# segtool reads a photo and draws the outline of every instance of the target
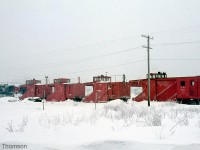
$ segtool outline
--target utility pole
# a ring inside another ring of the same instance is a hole
[[[96,105],[98,96],[98,92],[96,90],[96,94],[95,105],[95,111],[96,109]]]
[[[150,39],[153,39],[153,37],[151,37],[148,35],[149,36],[145,35],[143,35],[141,36],[147,38],[147,46],[142,46],[143,48],[147,48],[147,53],[148,67],[148,107],[150,107],[150,54],[149,50],[153,48],[150,47]]]
[[[46,84],[44,86],[44,93],[43,106],[43,111],[44,109],[44,101],[46,98],[46,89],[48,76],[45,76],[46,80]]]
[[[96,109],[96,103],[98,102],[99,94],[101,91],[102,90],[96,90],[96,94],[95,105],[95,111]]]

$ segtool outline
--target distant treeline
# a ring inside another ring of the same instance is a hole
[[[4,84],[0,84],[0,97],[5,96],[12,96],[16,93],[15,92],[16,87],[13,85]]]

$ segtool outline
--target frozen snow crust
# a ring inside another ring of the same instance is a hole
[[[152,102],[150,108],[147,107],[147,102],[137,102],[129,101],[126,103],[120,100],[117,100],[106,103],[97,103],[96,108],[94,103],[85,103],[68,100],[64,102],[45,102],[45,110],[42,110],[42,103],[38,103],[25,100],[24,101],[8,102],[11,98],[9,97],[0,98],[0,123],[0,149],[3,149],[2,144],[26,144],[29,149],[78,149],[83,150],[87,149],[102,150],[116,150],[120,149],[133,150],[147,150],[163,149],[169,150],[174,149],[178,150],[193,149],[199,149],[200,145],[200,105],[183,105],[172,102]]]

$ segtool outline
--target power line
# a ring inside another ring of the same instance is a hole
[[[53,61],[53,63],[47,63],[34,66],[31,66],[31,69],[30,66],[21,67],[19,68],[15,68],[15,70],[36,70],[41,68],[43,69],[47,67],[55,67],[65,64],[71,64],[80,63],[86,61],[90,61],[95,59],[99,59],[103,57],[105,57],[112,56],[117,54],[129,52],[133,50],[142,49],[139,47],[135,47],[133,48],[129,48],[127,49],[114,52],[100,55],[93,56],[81,59],[72,61],[65,61],[61,63],[57,64],[56,65]],[[185,41],[187,42],[181,42],[169,43],[165,43],[155,44],[152,46],[168,46],[179,45],[192,44],[196,44],[200,43],[200,41],[187,41],[189,42]]]
[[[135,34],[136,35],[133,35],[121,38],[110,40],[98,42],[94,42],[94,43],[81,46],[74,47],[70,48],[64,48],[61,50],[59,50],[55,49],[54,52],[49,53],[51,54],[58,53],[62,53],[66,51],[66,50],[71,51],[72,49],[74,53],[74,50],[86,48],[98,45],[100,45],[108,43],[115,42],[128,39],[137,37],[138,36],[139,38],[139,35]],[[33,57],[44,55],[45,55],[46,57],[47,53],[42,53],[38,54],[29,56],[30,57],[28,58]]]
[[[103,57],[113,56],[113,55],[129,52],[135,50],[141,49],[141,47],[133,47],[135,48],[130,48],[123,50],[110,53],[99,55],[89,57],[82,59],[71,61],[65,61],[61,63],[57,64],[53,63],[49,63],[35,66],[31,66],[31,68],[28,66],[23,67],[22,69],[17,69],[16,67],[16,70],[32,70],[40,68],[49,67],[55,66],[53,67],[59,66],[65,64],[73,64],[82,62],[86,61],[90,61],[95,59],[99,59]]]
[[[51,67],[55,66],[54,67],[62,65],[66,63],[66,64],[70,64],[79,63],[85,61],[89,61],[94,59],[98,59],[104,57],[106,57],[122,53],[128,52],[134,50],[140,49],[140,47],[133,47],[135,48],[131,48],[119,51],[114,52],[101,55],[98,55],[85,58],[82,59],[77,61],[78,60],[70,61],[66,61],[58,64],[52,63],[43,64],[41,65],[31,66],[31,69],[30,66],[26,66],[22,68],[15,68],[15,70],[33,70],[42,68],[43,69],[45,67]],[[200,43],[200,41],[190,41],[186,42],[181,42],[169,43],[165,43],[155,44],[152,46],[168,46],[177,45],[192,44],[196,44]]]
[[[163,58],[165,59],[152,59],[150,60],[157,61],[199,61],[200,59],[196,58],[198,59],[192,58],[193,59],[189,58],[182,58],[184,59],[178,58],[170,58],[172,59],[168,58],[169,59]]]
[[[174,28],[166,30],[157,31],[148,33],[149,34],[157,34],[166,32],[170,32],[179,30],[183,30],[187,29],[192,28],[200,27],[200,25],[194,25],[192,26],[188,26],[176,28]]]
[[[92,71],[97,70],[108,68],[112,68],[120,66],[122,66],[135,63],[146,61],[146,59],[141,60],[133,61],[121,64],[115,65],[104,67],[95,68],[86,70],[83,70],[75,72],[68,72],[67,74],[79,73],[84,72],[88,72]]]
[[[180,45],[191,44],[195,44],[200,43],[200,41],[190,41],[188,42],[181,42],[169,43],[165,43],[155,44],[152,46],[165,46],[176,45]]]
[[[121,66],[135,63],[146,61],[148,59],[143,59],[141,60],[133,61],[121,64],[115,65],[104,67],[95,68],[91,69],[83,70],[72,72],[67,72],[67,74],[79,73],[84,72],[88,72],[96,70],[104,69],[105,68],[109,68]],[[184,59],[178,58],[169,58],[165,59],[167,58],[160,59],[162,58],[157,59],[159,58],[153,58],[149,60],[156,61],[199,61],[200,59],[196,58],[182,58]],[[39,76],[44,76],[44,74],[40,75],[38,75],[34,76],[33,74],[34,77]],[[19,77],[22,75],[18,76],[13,76],[12,74],[12,77]],[[8,76],[10,76],[9,74]]]
[[[199,43],[200,41],[191,41],[193,42],[188,42],[172,43],[165,43],[154,45],[156,46],[160,46],[175,45],[190,44],[192,44]],[[200,25],[195,25],[197,26],[190,26],[179,28],[177,28],[166,30],[155,32],[151,32],[155,34],[159,33],[168,32],[179,30],[190,28],[200,27]],[[95,43],[91,44],[85,46],[86,47],[88,47],[96,44],[97,45],[102,44],[105,42],[106,43],[109,43],[109,41],[104,41],[104,42],[100,42]],[[127,37],[113,40],[110,41],[117,41],[129,38],[132,38],[132,36]],[[187,61],[188,60],[188,61],[195,60],[200,60],[198,59],[179,59],[179,60],[183,60]],[[162,60],[176,60],[178,59],[159,59]],[[79,47],[76,47],[77,49],[84,48],[84,47],[84,46]],[[114,55],[111,53],[109,55],[108,53],[108,57],[110,55]],[[101,56],[95,56],[98,57],[104,57],[100,55]],[[71,62],[69,63],[73,63],[75,62]],[[138,35],[133,35],[136,36]],[[26,70],[28,69],[23,69]],[[58,52],[57,50],[56,52]],[[87,57],[86,59],[88,59]],[[84,61],[83,59],[82,61]],[[67,61],[66,63],[68,63]],[[54,64],[53,62],[52,64]],[[46,53],[45,54],[46,56]]]
[[[18,70],[33,70],[46,67],[54,67],[59,66],[65,64],[73,64],[82,62],[86,61],[90,61],[95,59],[99,59],[99,58],[111,56],[122,53],[128,52],[133,50],[142,49],[139,47],[135,47],[133,48],[129,48],[127,49],[114,52],[100,55],[93,56],[81,59],[72,61],[65,61],[61,63],[57,64],[53,63],[47,63],[34,66],[31,66],[31,68],[28,66],[26,66],[21,69],[21,68],[19,69],[15,68]],[[200,41],[187,41],[189,42],[185,41],[187,42],[182,42],[166,43],[155,44],[152,46],[168,46],[179,45],[192,44],[196,44],[200,43]]]
[[[102,69],[103,70],[109,68],[114,68],[120,66],[124,66],[125,65],[137,63],[142,62],[147,60],[145,59],[141,59],[143,60],[131,61],[126,63],[114,65],[101,67],[90,69],[83,70],[71,72],[67,72],[66,74],[73,74],[77,73],[88,72],[97,70],[101,70]],[[35,77],[33,78],[40,77],[44,76],[44,74],[43,74],[39,74],[35,75],[31,75]],[[21,77],[21,75],[19,76],[14,76],[17,77]]]
[[[49,53],[51,54],[60,53],[61,51],[61,53],[66,51],[67,50],[74,50],[84,48],[90,47],[98,45],[100,45],[108,43],[115,42],[128,39],[133,38],[139,36],[137,37],[141,36],[139,34],[135,34],[133,35],[121,38],[114,39],[105,41],[97,42],[96,42],[89,44],[81,46],[69,48],[64,48],[61,50],[59,50],[55,49],[54,52]],[[149,32],[148,34],[157,34],[166,32],[170,32],[180,30],[191,28],[193,28],[200,27],[200,25],[194,25],[192,26],[187,26],[178,28],[174,28],[166,30],[157,31],[153,32]],[[45,55],[46,57],[47,53],[46,52],[44,53],[42,53],[34,55],[30,55],[29,58],[31,57],[35,57]],[[13,59],[12,57],[11,59]]]
[[[137,63],[146,61],[148,59],[145,59],[141,60],[133,61],[121,64],[108,66],[106,67],[102,67],[90,69],[77,71],[73,72],[68,72],[65,74],[73,74],[77,73],[88,72],[98,70],[104,69],[102,70],[109,68],[115,68],[115,67],[127,65]],[[167,58],[163,59],[159,58],[160,59],[154,58],[149,60],[154,61],[200,61],[200,59],[196,58],[198,59],[192,58],[183,58],[185,59],[177,58],[169,58],[165,59]],[[39,75],[38,73],[37,75],[33,75],[31,76],[38,77],[38,78],[44,76],[44,74]],[[3,83],[16,83],[21,84],[21,81],[20,83],[18,82],[0,82]],[[14,76],[17,77],[22,77],[20,76]]]

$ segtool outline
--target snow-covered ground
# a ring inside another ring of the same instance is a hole
[[[17,98],[5,97],[0,99],[0,149],[7,149],[2,145],[27,145],[27,149],[38,149],[85,150],[157,150],[187,150],[185,149],[196,150],[200,149],[200,105],[196,106],[188,105],[182,105],[171,102],[162,103],[156,102],[152,102],[150,108],[147,107],[147,102],[140,102],[140,103],[129,101],[126,103],[120,100],[112,101],[108,103],[98,103],[96,109],[94,103],[80,103],[69,100],[62,102],[49,102],[45,103],[45,110],[42,109],[42,103],[33,102],[26,100],[22,101],[18,101]]]

